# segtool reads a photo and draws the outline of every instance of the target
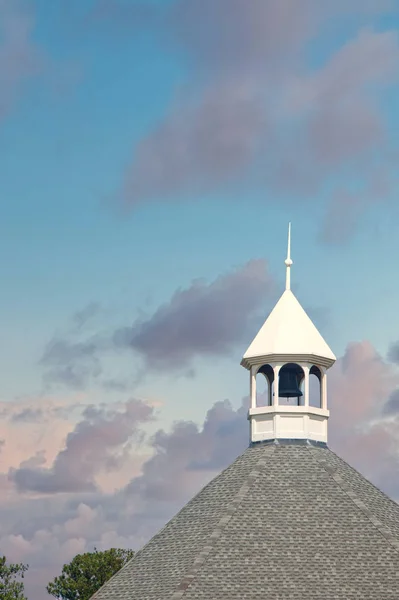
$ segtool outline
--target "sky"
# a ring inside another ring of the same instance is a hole
[[[199,489],[233,460],[248,445],[248,373],[239,365],[243,354],[284,288],[287,224],[292,221],[292,289],[339,359],[329,373],[329,446],[391,496],[399,501],[399,344],[398,307],[399,203],[397,167],[399,155],[399,1],[391,0],[165,0],[0,0],[0,409],[0,548],[9,560],[30,564],[25,583],[29,600],[43,600],[46,585],[76,553],[115,546],[138,549]]]

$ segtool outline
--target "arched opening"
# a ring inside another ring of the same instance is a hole
[[[272,395],[273,389],[274,373],[273,369],[270,365],[266,364],[261,367],[258,371],[256,377],[256,406],[272,406]]]
[[[322,374],[320,368],[315,365],[310,368],[309,387],[309,404],[311,407],[322,408],[322,400],[321,396],[322,392],[322,388],[321,384],[322,378]]]
[[[278,397],[278,404],[289,406],[299,406],[304,404],[304,397],[303,388],[304,372],[301,366],[295,363],[288,363],[283,365],[279,372]]]

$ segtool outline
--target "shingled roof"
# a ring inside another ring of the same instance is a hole
[[[325,446],[296,441],[288,442],[253,444],[231,465],[213,480],[196,496],[118,573],[94,595],[95,600],[300,600],[399,600],[399,506]]]

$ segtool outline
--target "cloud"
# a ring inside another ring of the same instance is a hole
[[[349,344],[343,357],[338,360],[330,379],[330,387],[332,418],[332,427],[336,436],[340,433],[346,434],[347,430],[359,426],[364,422],[379,417],[389,395],[399,383],[399,376],[395,369],[381,358],[370,342],[365,341],[360,343],[353,343]]]
[[[91,31],[96,31],[99,25],[107,26],[108,32],[119,33],[129,31],[130,35],[143,30],[155,31],[161,43],[182,49],[191,68],[218,76],[222,73],[253,70],[274,70],[276,62],[284,64],[287,56],[291,61],[304,42],[316,35],[323,22],[342,16],[368,17],[394,10],[392,0],[340,0],[329,6],[313,0],[304,0],[300,5],[294,0],[286,0],[283,6],[276,0],[220,0],[216,3],[211,0],[173,0],[167,3],[155,4],[142,1],[116,0],[97,0],[87,14],[86,24],[91,26]],[[106,29],[99,29],[103,34]]]
[[[383,413],[385,415],[390,416],[395,415],[399,415],[399,390],[395,390],[389,397],[387,401],[384,406]]]
[[[169,24],[175,43],[181,46],[189,55],[191,65],[198,69],[204,69],[218,76],[222,73],[233,71],[247,72],[249,69],[261,73],[273,71],[277,65],[279,71],[295,60],[295,55],[302,51],[304,43],[319,33],[325,22],[355,15],[360,22],[363,17],[394,10],[394,5],[390,2],[353,0],[345,1],[339,0],[332,5],[327,5],[316,0],[304,0],[299,4],[294,0],[286,0],[283,5],[277,0],[220,0],[216,3],[211,0],[178,0],[170,4],[170,17]]]
[[[268,124],[260,93],[250,81],[221,83],[208,89],[190,106],[178,105],[166,120],[149,135],[141,141],[135,151],[135,158],[125,178],[122,196],[131,204],[137,204],[147,198],[156,197],[168,198],[184,191],[200,193],[234,180],[238,174],[250,168],[258,153],[262,138],[268,136]]]
[[[28,407],[21,410],[21,411],[16,413],[11,416],[11,420],[15,422],[35,422],[43,420],[44,416],[43,409],[39,408]]]
[[[388,140],[387,127],[378,103],[384,90],[398,81],[399,50],[398,33],[393,31],[377,32],[369,29],[361,31],[344,45],[319,69],[305,76],[294,77],[287,86],[285,100],[288,104],[285,113],[288,119],[296,115],[294,137],[287,136],[291,144],[280,144],[277,155],[280,166],[270,173],[275,189],[298,196],[311,195],[316,201],[316,194],[326,189],[327,203],[321,229],[321,239],[328,243],[343,243],[353,234],[362,216],[371,205],[389,198],[395,184],[394,161]],[[348,187],[347,180],[360,182],[354,190]]]
[[[128,392],[132,389],[132,383],[125,378],[121,378],[118,373],[109,372],[108,351],[114,350],[110,334],[106,329],[111,326],[106,322],[109,316],[97,302],[92,302],[74,313],[63,332],[55,334],[45,347],[39,363],[43,370],[43,379],[45,392],[61,386],[74,390],[88,389],[94,385],[103,391]]]
[[[330,108],[346,103],[349,98],[357,99],[359,92],[365,91],[370,82],[378,82],[386,85],[392,83],[392,78],[397,76],[396,72],[398,53],[398,41],[396,31],[376,32],[369,28],[361,31],[338,50],[322,68],[307,76],[298,79],[291,91],[291,100],[298,110],[302,108],[306,109],[323,107]],[[331,150],[326,148],[329,153]]]
[[[73,325],[75,326],[77,330],[81,330],[85,326],[96,316],[100,313],[101,307],[99,303],[95,302],[91,302],[82,309],[78,311],[76,311],[72,318]]]
[[[292,97],[309,114],[308,127],[309,142],[312,148],[312,156],[321,165],[335,165],[354,157],[358,160],[378,143],[383,141],[384,131],[382,116],[375,105],[375,96],[378,85],[384,86],[391,85],[398,77],[399,52],[398,35],[396,31],[379,32],[364,30],[342,47],[323,68],[314,74],[297,81],[298,89],[291,91]]]
[[[92,383],[107,392],[127,392],[135,384],[117,374],[113,376],[107,372],[103,365],[120,350],[133,350],[144,359],[145,369],[183,369],[187,375],[194,372],[189,370],[195,358],[229,354],[252,327],[259,311],[267,299],[273,283],[264,260],[253,260],[230,273],[220,276],[209,284],[203,280],[194,280],[188,288],[177,290],[170,300],[149,316],[142,316],[131,326],[113,327],[113,332],[93,333],[86,331],[87,321],[98,314],[99,308],[93,304],[73,316],[73,329],[55,337],[46,345],[40,363],[44,370],[45,392],[57,384],[75,390],[88,389]],[[29,418],[26,414],[18,418]]]
[[[40,463],[22,463],[18,469],[11,468],[8,475],[20,492],[32,491],[39,493],[48,493],[93,491],[97,488],[95,477],[100,471],[115,468],[124,457],[123,451],[126,445],[138,432],[138,426],[152,418],[153,409],[141,401],[131,400],[125,406],[123,411],[100,409],[88,407],[83,411],[84,420],[78,423],[73,431],[67,435],[65,448],[59,452],[52,466],[48,468],[41,466],[43,462],[40,456]]]
[[[276,0],[222,0],[216,3],[209,0],[179,0],[163,8],[161,42],[170,49],[180,49],[187,64],[188,79],[185,86],[160,123],[138,143],[122,183],[119,195],[127,205],[134,206],[150,201],[172,201],[196,197],[211,190],[228,191],[234,197],[238,184],[250,183],[266,187],[272,197],[285,201],[294,194],[298,201],[320,202],[320,194],[324,194],[328,202],[321,238],[326,243],[341,243],[352,235],[361,217],[373,203],[361,199],[362,194],[346,189],[345,181],[362,180],[366,188],[371,189],[380,162],[386,163],[393,174],[395,161],[388,160],[389,147],[387,128],[380,105],[384,92],[398,80],[399,50],[397,31],[375,31],[370,27],[376,14],[392,10],[391,3],[336,2],[328,7],[312,0],[306,0],[299,5],[292,0],[282,4]],[[327,22],[353,28],[354,16],[360,30],[315,68],[306,64],[309,46],[328,34]],[[390,197],[393,185],[385,187],[383,199]]]
[[[188,367],[198,356],[214,356],[228,354],[247,333],[252,320],[265,301],[273,283],[264,260],[253,260],[231,273],[220,276],[209,285],[202,280],[195,280],[189,288],[176,291],[169,302],[158,308],[154,314],[147,319],[136,322],[132,327],[118,330],[115,335],[116,346],[129,347],[140,353],[144,359],[148,368],[161,369]]]
[[[320,233],[320,238],[326,242],[331,244],[335,244],[343,242],[349,239],[354,232],[365,209],[366,204],[364,196],[360,193],[351,191],[344,189],[334,191],[330,199]]]
[[[139,495],[142,502],[180,503],[189,499],[195,492],[200,484],[204,484],[211,479],[213,475],[231,462],[246,448],[248,441],[248,432],[246,424],[246,401],[238,410],[234,410],[230,401],[216,402],[207,413],[203,424],[200,428],[196,423],[182,421],[175,423],[170,433],[159,429],[150,442],[156,453],[143,465],[142,475],[132,480],[125,490],[126,495]]]
[[[76,389],[84,389],[90,380],[98,378],[102,373],[102,367],[99,359],[97,355],[99,350],[100,343],[96,335],[92,338],[84,341],[70,341],[65,338],[55,338],[48,343],[46,347],[40,362],[45,369],[45,379],[47,383],[61,383],[69,387]]]
[[[399,415],[394,413],[395,401],[399,384],[399,372],[380,356],[369,342],[349,344],[345,353],[339,360],[331,373],[329,385],[330,409],[331,413],[329,427],[331,448],[386,492],[399,499],[399,488],[397,484],[399,472],[398,451],[399,443]]]
[[[398,342],[392,343],[389,348],[388,350],[387,357],[389,361],[397,365],[399,365],[399,340]]]
[[[135,150],[134,158],[124,180],[122,195],[129,203],[134,205],[152,198],[170,199],[183,192],[197,194],[236,180],[247,172],[265,145],[270,147],[274,133],[267,104],[270,93],[263,88],[272,72],[277,77],[281,63],[288,59],[292,60],[301,43],[313,30],[320,10],[314,0],[304,0],[300,7],[294,0],[290,0],[283,6],[274,0],[223,0],[216,2],[209,0],[186,0],[172,3],[168,17],[164,19],[165,34],[162,39],[181,49],[202,86],[185,87],[183,100],[172,108],[164,121],[139,143]]]
[[[95,0],[94,4],[85,16],[86,31],[100,28],[105,28],[109,32],[115,33],[119,39],[122,32],[130,34],[138,33],[144,29],[150,28],[153,29],[159,21],[162,14],[162,10],[147,2],[130,2],[130,0]]]
[[[330,244],[338,244],[348,241],[355,232],[368,208],[379,203],[383,203],[387,198],[389,198],[397,185],[397,177],[390,170],[393,165],[392,159],[388,156],[384,167],[375,168],[367,177],[360,189],[352,190],[343,188],[337,189],[331,194],[326,209],[320,233],[321,240]]]
[[[31,77],[40,73],[42,65],[42,55],[34,41],[33,35],[34,17],[26,8],[25,3],[19,0],[0,0],[0,120],[8,112],[16,99],[24,83]]]
[[[11,402],[0,402],[0,439],[4,439],[4,444],[0,453],[0,506],[2,498],[7,498],[12,495],[13,484],[8,479],[7,474],[10,469],[15,469],[33,457],[36,461],[38,456],[45,458],[47,465],[51,465],[64,443],[67,436],[74,428],[74,421],[85,407],[87,399],[81,395],[71,395],[62,397],[29,397]]]

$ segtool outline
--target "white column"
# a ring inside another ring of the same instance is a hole
[[[257,371],[256,367],[252,366],[250,370],[250,408],[255,408],[256,406],[256,397],[257,393],[256,388],[256,375]]]
[[[273,402],[273,406],[278,406],[279,390],[279,372],[281,368],[280,364],[273,367],[274,375],[274,391]]]
[[[301,365],[303,369],[304,373],[304,405],[305,407],[309,407],[309,395],[310,397],[309,390],[309,380],[310,370],[309,366],[305,365]]]
[[[268,405],[271,406],[273,402],[272,389],[273,382],[267,376],[268,386]]]
[[[326,370],[324,367],[322,371],[321,382],[321,408],[323,409],[327,409],[327,375]]]

